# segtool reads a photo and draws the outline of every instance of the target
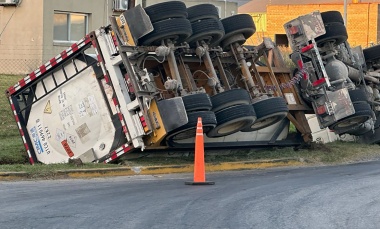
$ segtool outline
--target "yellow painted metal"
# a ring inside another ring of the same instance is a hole
[[[118,17],[116,17],[116,21],[119,28],[119,30],[124,42],[126,43],[126,45],[132,46],[136,46],[135,41],[133,37],[127,22],[126,22],[125,18],[123,14],[122,14]]]
[[[152,125],[153,129],[151,134],[146,137],[145,141],[145,145],[146,143],[147,147],[154,146],[160,146],[161,141],[163,140],[167,133],[167,132],[164,126],[163,120],[159,111],[158,106],[156,100],[152,100],[149,108],[148,113],[149,116],[152,121]]]

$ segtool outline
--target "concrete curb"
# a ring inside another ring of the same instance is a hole
[[[169,165],[167,166],[137,166],[131,167],[109,168],[85,169],[58,170],[49,174],[40,175],[26,172],[0,172],[0,181],[28,180],[31,179],[54,179],[77,178],[92,178],[116,176],[146,175],[166,174],[177,173],[193,173],[194,165]],[[307,164],[295,159],[280,159],[278,160],[266,160],[256,161],[236,162],[214,163],[207,163],[205,166],[207,172],[243,170],[261,169],[277,167],[298,166]]]

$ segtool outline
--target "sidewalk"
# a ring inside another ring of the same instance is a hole
[[[79,178],[83,179],[104,177],[121,176],[144,175],[171,174],[169,173],[192,173],[194,168],[193,165],[169,165],[167,166],[140,166],[113,168],[89,169],[80,169],[58,170],[48,175],[48,179],[68,179]],[[294,166],[301,166],[307,164],[295,159],[278,159],[276,160],[263,160],[257,161],[235,162],[229,162],[206,164],[206,172],[225,171],[242,170],[261,169],[277,167]],[[0,181],[32,180],[47,179],[46,176],[40,176],[25,172],[0,172]]]

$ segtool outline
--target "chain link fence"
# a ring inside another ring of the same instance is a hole
[[[24,75],[24,76],[35,70],[39,67],[41,66],[42,62],[41,60],[33,59],[0,59],[0,74],[3,75]],[[5,83],[4,80],[0,79],[0,83]]]

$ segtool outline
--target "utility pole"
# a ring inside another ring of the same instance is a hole
[[[224,0],[224,18],[228,17],[226,16],[227,10],[227,0]]]
[[[347,0],[344,0],[344,19],[343,17],[344,21],[344,25],[347,26]]]

